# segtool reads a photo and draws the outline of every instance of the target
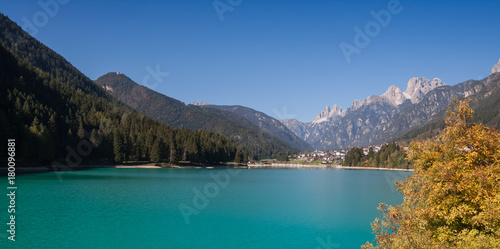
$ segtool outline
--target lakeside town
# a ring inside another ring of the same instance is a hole
[[[288,156],[287,160],[268,160],[261,160],[261,163],[271,163],[274,161],[278,161],[292,163],[325,164],[340,164],[344,161],[347,154],[351,148],[349,149],[341,149],[323,150],[307,151],[292,155]],[[383,146],[389,144],[387,143],[384,144],[359,147],[362,151],[363,156],[369,156],[370,152],[377,153],[383,148]],[[409,148],[406,146],[401,146],[399,147],[405,151]]]
[[[380,169],[403,170],[410,170],[411,167],[405,158],[405,153],[409,148],[392,142],[378,145],[373,145],[362,147],[355,147],[348,149],[318,150],[312,152],[308,151],[288,156],[284,155],[278,156],[277,159],[266,159],[258,161],[248,161],[248,168],[265,168],[269,167],[288,168],[347,168],[352,169],[356,168],[365,169]]]

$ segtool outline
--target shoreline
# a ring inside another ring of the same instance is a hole
[[[311,164],[297,164],[277,163],[273,163],[269,164],[248,164],[248,169],[255,168],[284,169],[310,168],[311,169],[334,169],[357,170],[374,170],[397,171],[408,171],[413,172],[413,169],[391,168],[369,167],[350,166],[346,166],[327,164],[319,164],[315,165]]]
[[[389,168],[367,167],[334,165],[328,164],[319,164],[315,165],[311,164],[297,164],[275,163],[270,164],[251,164],[238,166],[230,165],[205,166],[185,165],[179,165],[159,166],[151,164],[143,165],[126,165],[122,164],[112,165],[91,165],[65,166],[65,168],[57,169],[48,166],[34,167],[16,167],[16,174],[28,174],[61,171],[70,171],[85,170],[103,168],[135,169],[217,169],[222,168],[251,169],[331,169],[354,170],[374,170],[397,171],[406,171],[413,172],[413,169]],[[6,167],[0,167],[0,172],[8,173],[8,168]]]
[[[415,170],[413,169],[393,168],[388,168],[372,167],[368,167],[350,166],[338,166],[339,169],[354,170],[377,170],[394,171],[407,171],[412,172]]]
[[[128,165],[124,164],[110,165],[88,165],[66,166],[61,166],[60,168],[56,168],[48,166],[33,167],[27,167],[19,166],[15,168],[16,175],[31,174],[38,173],[55,172],[64,171],[62,172],[71,171],[88,170],[93,169],[106,168],[135,169],[177,169],[199,169],[206,168],[204,169],[231,168],[247,168],[246,164],[242,166],[226,165],[205,166],[187,165],[177,165],[159,166],[149,163],[150,164],[138,165]],[[0,167],[0,172],[4,173],[7,177],[8,167]]]

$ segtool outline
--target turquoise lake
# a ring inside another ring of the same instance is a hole
[[[0,248],[232,248],[358,248],[367,241],[374,240],[370,224],[378,215],[377,207],[379,203],[400,204],[404,197],[396,191],[393,179],[402,180],[410,172],[354,170],[243,169],[107,169],[23,175],[16,178],[16,242],[7,241],[8,197],[1,198],[2,207],[1,218],[4,228],[0,230]],[[7,193],[7,178],[1,178],[3,190]]]

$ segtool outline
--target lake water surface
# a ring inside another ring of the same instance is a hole
[[[348,170],[243,169],[227,171],[223,169],[105,169],[26,175],[17,177],[16,205],[16,242],[7,241],[7,224],[0,231],[1,248],[231,248],[358,248],[367,241],[373,240],[370,224],[378,215],[376,208],[380,202],[398,204],[402,202],[402,195],[397,192],[392,180],[396,178],[400,180],[411,172]],[[8,198],[1,198],[2,210],[0,220],[4,225],[8,220]],[[7,194],[6,178],[2,178],[2,187]]]

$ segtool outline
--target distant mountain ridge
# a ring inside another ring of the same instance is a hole
[[[385,102],[395,106],[398,106],[408,101],[414,104],[420,102],[425,94],[437,87],[445,85],[440,79],[436,78],[431,81],[424,77],[414,77],[409,80],[405,92],[402,92],[398,87],[391,85],[385,93],[379,96],[377,95],[373,95],[366,98],[362,101],[354,100],[350,108],[344,110],[337,104],[331,107],[327,106],[311,123],[321,123],[340,116],[342,117],[346,115],[348,111],[353,111],[365,105],[368,105],[377,102]]]
[[[473,118],[473,122],[481,123],[500,130],[500,72],[491,71],[494,72],[482,80],[470,80],[452,87],[441,89],[430,96],[428,101],[421,103],[423,106],[409,110],[409,115],[400,117],[403,119],[408,119],[413,115],[413,123],[418,124],[408,131],[393,134],[394,140],[399,141],[432,136],[441,131],[444,127],[445,108],[437,113],[436,110],[430,112],[437,114],[430,116],[426,115],[425,112],[435,108],[433,105],[440,102],[446,103],[452,98],[471,98],[472,102],[471,108],[475,111]],[[385,131],[388,133],[400,130],[406,130],[396,127],[390,127]],[[400,120],[396,120],[395,124],[400,122]],[[404,121],[401,123],[409,123]]]
[[[279,121],[271,117],[266,114],[247,107],[235,105],[233,106],[217,105],[213,105],[206,103],[200,102],[192,103],[208,111],[213,111],[214,109],[221,110],[229,112],[234,113],[245,118],[260,128],[284,141],[298,149],[302,151],[313,150],[313,147],[304,141],[296,135],[285,126]]]
[[[207,111],[203,106],[187,105],[180,101],[154,91],[148,88],[138,84],[123,74],[113,73],[108,73],[98,78],[95,83],[100,86],[117,99],[132,107],[136,110],[149,116],[157,120],[168,124],[178,128],[184,127],[194,130],[200,129],[214,132],[228,136],[234,143],[246,146],[248,147],[251,155],[258,155],[266,157],[275,155],[279,153],[298,152],[297,148],[274,135],[262,129],[245,118],[234,113],[222,110],[218,113],[211,111]]]
[[[386,142],[401,136],[431,121],[435,115],[441,114],[451,103],[452,98],[462,98],[471,97],[479,103],[483,96],[479,93],[495,84],[495,73],[500,71],[500,61],[492,69],[492,75],[481,81],[468,81],[452,86],[447,85],[437,78],[430,80],[424,77],[411,78],[408,82],[407,88],[403,93],[397,86],[390,86],[384,94],[370,96],[361,101],[355,99],[350,107],[344,110],[337,105],[325,107],[312,122],[303,122],[293,119],[279,120],[298,136],[312,145],[316,149],[323,149],[346,148]]]

